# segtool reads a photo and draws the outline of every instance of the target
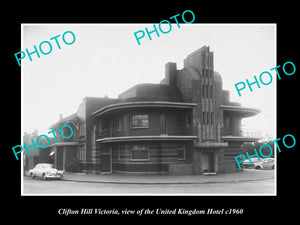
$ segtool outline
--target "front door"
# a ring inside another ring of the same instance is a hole
[[[202,173],[203,172],[215,172],[214,167],[215,167],[214,158],[214,153],[210,152],[204,152],[206,153],[202,153],[201,160]]]
[[[111,152],[111,148],[108,148],[108,149],[102,152],[101,153],[101,173],[103,174],[112,173],[112,161]]]
[[[214,153],[209,153],[208,156],[208,172],[214,172]]]
[[[57,146],[55,152],[55,168],[59,170],[63,170],[64,162],[64,147],[61,146]]]

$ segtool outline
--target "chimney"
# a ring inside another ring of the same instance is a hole
[[[176,63],[172,62],[168,62],[165,66],[165,79],[167,84],[174,86],[176,86],[176,77],[177,67]]]

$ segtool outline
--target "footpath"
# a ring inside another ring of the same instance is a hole
[[[222,174],[214,175],[206,176],[208,175],[134,175],[112,174],[104,175],[94,174],[72,173],[66,172],[64,175],[63,180],[77,182],[103,183],[130,184],[194,184],[217,183],[237,182],[254,181],[270,179],[275,179],[275,170],[265,170],[245,169],[245,170],[233,173]]]

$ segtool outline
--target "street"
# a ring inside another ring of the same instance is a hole
[[[151,194],[158,195],[169,195],[200,194],[213,195],[217,194],[222,195],[222,194],[229,195],[245,195],[249,194],[256,195],[270,195],[275,194],[275,179],[268,179],[248,181],[225,182],[189,184],[130,184],[122,183],[118,184],[108,183],[82,182],[78,182],[62,180],[52,180],[46,181],[39,179],[33,179],[29,177],[24,177],[23,184],[23,191],[24,195],[32,195],[36,194],[41,195],[82,195],[86,194],[93,195],[143,195]]]

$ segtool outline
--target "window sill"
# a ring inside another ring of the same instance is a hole
[[[145,162],[149,161],[149,159],[130,159],[130,161],[134,161]]]

